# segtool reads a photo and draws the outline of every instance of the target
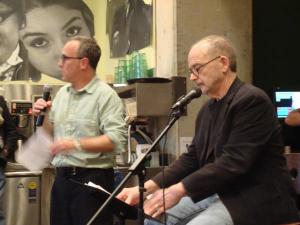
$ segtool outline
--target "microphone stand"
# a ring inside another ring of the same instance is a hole
[[[93,216],[86,225],[91,225],[97,216],[109,205],[112,200],[119,192],[132,175],[138,175],[139,187],[139,195],[138,218],[138,224],[143,225],[145,216],[143,207],[144,201],[144,194],[145,190],[144,185],[146,173],[145,162],[148,158],[156,145],[168,131],[179,118],[181,117],[185,110],[185,104],[184,106],[180,106],[173,109],[171,114],[172,118],[164,129],[152,144],[147,151],[141,154],[128,170],[128,173],[121,182],[106,200]]]

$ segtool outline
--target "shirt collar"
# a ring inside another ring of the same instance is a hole
[[[13,65],[13,66],[18,64],[24,61],[19,57],[20,48],[19,43],[16,48],[8,59],[7,62],[8,64]]]
[[[20,47],[21,46],[17,45],[16,49],[15,49],[7,60],[1,65],[0,66],[0,73],[2,73],[7,70],[13,66],[15,66],[23,62],[22,58],[19,57]]]
[[[218,102],[221,104],[223,102],[228,103],[232,101],[230,100],[232,100],[234,96],[242,85],[244,84],[237,76],[228,90],[226,94],[223,98],[218,101],[214,100],[216,99],[211,99],[210,103],[208,104],[211,105]]]
[[[85,86],[79,90],[75,90],[70,83],[69,86],[68,84],[67,90],[74,93],[83,93],[85,92],[91,94],[97,89],[98,85],[99,78],[95,75],[93,79]]]
[[[240,87],[244,84],[238,77],[236,77],[229,89],[227,93],[224,98],[224,101],[229,102],[231,101],[234,96],[238,91]]]

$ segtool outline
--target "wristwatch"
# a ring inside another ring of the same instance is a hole
[[[82,152],[83,151],[84,151],[82,148],[81,143],[80,145],[80,140],[78,139],[74,139],[74,141],[75,149]]]

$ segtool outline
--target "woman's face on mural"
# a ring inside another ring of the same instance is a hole
[[[28,52],[28,57],[32,65],[38,70],[43,73],[51,76],[60,79],[60,70],[58,64],[62,49],[65,43],[70,39],[75,36],[81,35],[86,36],[91,36],[90,32],[85,21],[84,20],[80,11],[73,9],[67,9],[59,5],[52,5],[44,8],[35,8],[29,11],[26,15],[26,27],[20,30],[20,36],[23,43]]]
[[[8,7],[5,3],[0,2],[0,64],[4,63],[10,56],[17,46],[19,38],[18,34],[19,26],[18,18],[16,12],[14,12],[12,8]]]

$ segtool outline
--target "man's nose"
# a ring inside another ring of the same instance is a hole
[[[61,69],[62,68],[63,62],[63,61],[60,57],[58,61],[58,65]]]
[[[193,81],[198,79],[198,76],[197,76],[193,73],[191,71],[190,76],[190,80]]]

